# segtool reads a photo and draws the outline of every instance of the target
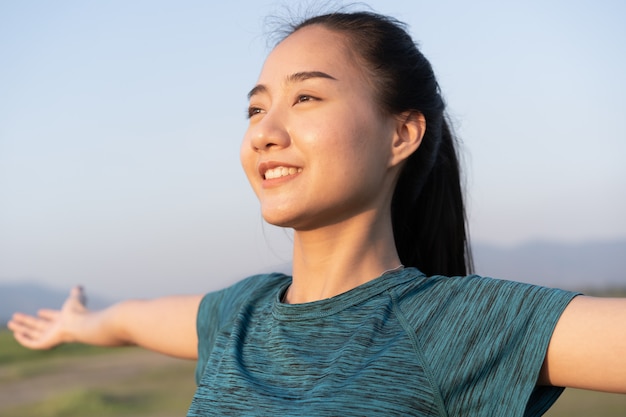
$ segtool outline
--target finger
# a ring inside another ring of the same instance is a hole
[[[21,329],[41,329],[49,324],[48,320],[20,313],[16,313],[13,317],[12,321],[15,325],[19,325]]]
[[[84,292],[81,286],[76,286],[71,289],[68,297],[63,305],[63,310],[72,309],[70,310],[85,311],[86,309],[86,297]]]
[[[42,309],[38,311],[37,316],[42,319],[49,321],[55,320],[59,317],[60,313],[58,310],[44,309]]]
[[[37,338],[42,332],[28,323],[23,321],[10,320],[7,324],[7,327],[13,332],[14,336],[20,343],[25,340],[31,340]]]
[[[23,346],[32,349],[45,349],[50,348],[40,342],[39,333],[25,332],[18,332],[13,334],[17,342]]]
[[[71,289],[70,296],[77,299],[82,305],[86,306],[87,300],[86,293],[83,287],[79,285],[77,285]]]
[[[15,324],[24,325],[27,323],[31,322],[32,320],[36,320],[36,318],[30,315],[22,313],[14,313],[10,321],[14,323]]]
[[[15,319],[12,319],[7,322],[7,328],[13,332],[17,332],[21,331],[22,327],[22,326],[19,322],[14,320]]]

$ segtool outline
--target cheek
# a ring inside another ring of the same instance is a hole
[[[330,108],[322,114],[318,114],[309,120],[301,120],[294,128],[293,136],[298,138],[300,143],[304,146],[313,151],[320,152],[327,156],[332,156],[333,152],[341,152],[352,149],[358,144],[358,121],[351,118],[350,115],[343,114],[343,109]]]
[[[254,184],[252,180],[256,171],[256,167],[255,163],[254,152],[251,147],[249,140],[244,138],[241,145],[240,150],[240,162],[246,176],[248,180],[254,189]]]
[[[325,154],[327,160],[332,161],[340,172],[348,171],[353,175],[360,175],[370,169],[372,165],[384,161],[386,157],[386,147],[383,146],[384,140],[379,130],[366,120],[355,119],[350,123],[345,123],[341,125],[341,129],[328,129],[325,136],[329,139],[324,143],[318,142],[316,151],[320,154]]]
[[[319,125],[308,130],[308,133],[301,143],[307,148],[306,152],[311,161],[308,162],[316,164],[323,172],[336,177],[345,170],[350,170],[349,166],[354,166],[354,158],[357,153],[355,148],[356,144],[350,132],[345,129],[338,129],[328,126],[323,127]]]
[[[246,176],[247,174],[247,167],[246,167],[249,162],[249,145],[248,141],[244,138],[241,144],[240,149],[239,155],[240,159],[240,162],[245,172],[246,170]]]

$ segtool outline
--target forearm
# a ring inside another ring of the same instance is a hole
[[[193,359],[197,358],[197,337],[195,325],[197,311],[201,296],[174,296],[150,300],[128,300],[113,305],[103,310],[88,313],[78,318],[68,326],[67,341],[103,346],[135,345],[172,356]]]
[[[67,319],[62,331],[61,337],[63,342],[68,343],[80,343],[98,346],[119,346],[135,344],[128,337],[123,321],[124,312],[128,309],[128,305],[135,302],[131,300],[118,303],[101,310],[90,311],[72,316]]]

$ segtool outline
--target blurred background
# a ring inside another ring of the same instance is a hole
[[[259,271],[288,270],[291,256],[290,233],[263,223],[257,202],[239,166],[239,144],[245,130],[246,93],[252,87],[269,50],[267,17],[302,16],[343,2],[286,2],[235,0],[229,2],[149,0],[88,2],[73,0],[15,2],[0,0],[0,323],[16,310],[34,312],[40,307],[58,307],[71,285],[85,285],[91,305],[100,306],[124,298],[211,291]],[[404,21],[434,67],[462,145],[471,233],[478,273],[601,294],[626,295],[626,164],[626,76],[626,3],[622,1],[478,1],[371,0],[370,8]],[[138,416],[165,417],[184,414],[194,390],[193,365],[131,348],[110,350],[71,345],[49,352],[32,352],[17,346],[8,333],[0,331],[0,413],[4,416]],[[626,397],[569,390],[548,416],[624,416]]]

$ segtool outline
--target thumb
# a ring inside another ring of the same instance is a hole
[[[84,310],[86,309],[87,302],[87,298],[84,290],[82,286],[78,285],[70,289],[70,293],[63,306],[65,308],[72,308]]]

